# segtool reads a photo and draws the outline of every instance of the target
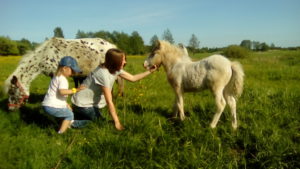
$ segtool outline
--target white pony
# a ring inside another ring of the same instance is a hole
[[[8,93],[9,97],[8,102],[8,106],[9,110],[13,110],[18,108],[28,99],[29,95],[30,84],[39,74],[43,74],[51,76],[55,73],[59,62],[62,57],[66,56],[70,56],[74,57],[77,61],[83,73],[78,76],[85,76],[97,67],[99,64],[104,63],[106,51],[112,48],[116,48],[116,46],[100,38],[71,39],[53,38],[48,40],[43,43],[35,50],[26,54],[21,60],[18,66],[14,72],[9,76],[5,82],[5,93]],[[121,80],[121,88],[119,85],[119,92],[122,92],[123,84]]]
[[[213,119],[210,125],[213,128],[215,128],[224,109],[227,102],[230,108],[233,120],[232,121],[232,126],[235,130],[237,128],[236,105],[236,99],[242,94],[244,73],[241,65],[237,62],[232,62],[223,56],[221,55],[213,55],[196,62],[192,62],[186,51],[165,41],[159,41],[144,63],[144,67],[148,68],[154,65],[163,66],[166,72],[168,80],[174,90],[176,97],[174,107],[174,115],[176,118],[179,114],[181,120],[185,119],[183,99],[183,92],[189,92],[200,91],[206,89],[210,89],[214,95],[217,109]]]

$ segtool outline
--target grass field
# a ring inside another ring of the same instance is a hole
[[[271,51],[262,53],[253,53],[246,59],[240,59],[245,71],[245,81],[244,92],[238,101],[237,110],[239,128],[235,132],[231,127],[231,119],[228,107],[221,117],[216,129],[211,129],[209,125],[213,117],[215,107],[212,95],[208,90],[201,93],[188,93],[184,94],[185,102],[185,110],[189,117],[183,122],[170,120],[174,95],[168,83],[163,69],[136,83],[125,82],[125,96],[116,99],[117,109],[120,119],[127,130],[120,132],[115,130],[111,122],[107,109],[103,109],[106,121],[97,121],[82,129],[71,129],[61,136],[56,133],[57,126],[52,119],[45,115],[41,109],[41,101],[47,89],[50,79],[42,75],[35,79],[31,87],[31,96],[28,103],[17,112],[6,112],[7,97],[1,94],[0,101],[0,169],[12,169],[17,168],[34,169],[55,168],[80,169],[87,168],[91,169],[140,168],[162,168],[167,169],[184,168],[188,169],[199,168],[280,168],[292,169],[300,167],[300,51]],[[16,67],[20,57],[0,57],[0,83],[1,87],[8,76]],[[143,71],[142,63],[146,56],[129,56],[125,70],[132,73],[138,73]],[[208,56],[209,54],[194,55],[195,60]]]

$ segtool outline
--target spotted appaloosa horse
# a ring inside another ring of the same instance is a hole
[[[236,109],[236,99],[241,95],[243,88],[243,81],[244,73],[241,65],[237,62],[232,62],[223,56],[219,55],[213,55],[196,62],[191,61],[191,58],[188,56],[186,51],[165,41],[159,41],[154,49],[144,63],[144,66],[149,68],[154,65],[163,66],[166,72],[168,80],[174,90],[176,97],[174,105],[174,114],[175,118],[179,114],[181,120],[184,120],[185,116],[184,114],[183,93],[188,92],[200,91],[206,89],[211,90],[214,95],[217,109],[214,117],[211,123],[211,127],[215,128],[227,102],[230,108],[233,120],[232,121],[232,126],[235,130],[237,128]]]
[[[48,40],[43,43],[35,50],[28,53],[24,55],[15,71],[9,76],[5,82],[5,92],[8,93],[8,106],[9,110],[13,110],[18,108],[28,99],[29,95],[30,84],[39,74],[43,74],[51,76],[55,73],[59,62],[62,57],[66,56],[70,56],[74,57],[77,61],[83,73],[77,76],[85,76],[97,67],[99,64],[104,63],[105,59],[105,54],[108,49],[112,48],[116,48],[116,46],[100,38],[71,39],[53,38]],[[119,94],[123,92],[123,82],[122,80],[118,79],[118,80],[122,85],[119,85]]]

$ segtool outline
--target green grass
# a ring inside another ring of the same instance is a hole
[[[115,130],[109,117],[107,109],[102,110],[108,121],[98,121],[82,129],[71,129],[61,136],[56,133],[57,124],[42,111],[40,103],[47,89],[50,78],[40,75],[32,84],[30,102],[17,112],[6,112],[7,97],[0,96],[0,168],[38,168],[101,168],[105,169],[116,168],[210,168],[300,168],[300,77],[300,51],[270,51],[262,53],[252,53],[247,59],[240,59],[245,71],[245,80],[244,93],[238,101],[237,108],[239,128],[235,132],[231,127],[231,117],[227,107],[218,124],[216,129],[211,129],[209,125],[213,117],[215,107],[212,94],[207,91],[200,93],[188,93],[184,94],[185,102],[185,110],[189,116],[184,122],[170,120],[174,98],[173,92],[168,83],[163,69],[136,83],[125,82],[125,96],[115,99],[119,117],[127,130],[120,132]],[[0,85],[16,67],[19,58],[8,58],[0,57],[1,77]],[[136,73],[143,71],[142,63],[146,56],[129,56],[126,68],[127,72]],[[207,56],[210,54],[197,54],[192,58],[196,60]]]

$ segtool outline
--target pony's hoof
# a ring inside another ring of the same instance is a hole
[[[233,129],[236,130],[237,128],[237,124],[232,124]]]
[[[179,118],[181,119],[179,120],[184,121],[185,120],[185,116]]]
[[[210,124],[210,126],[213,130],[216,126],[215,124]]]

